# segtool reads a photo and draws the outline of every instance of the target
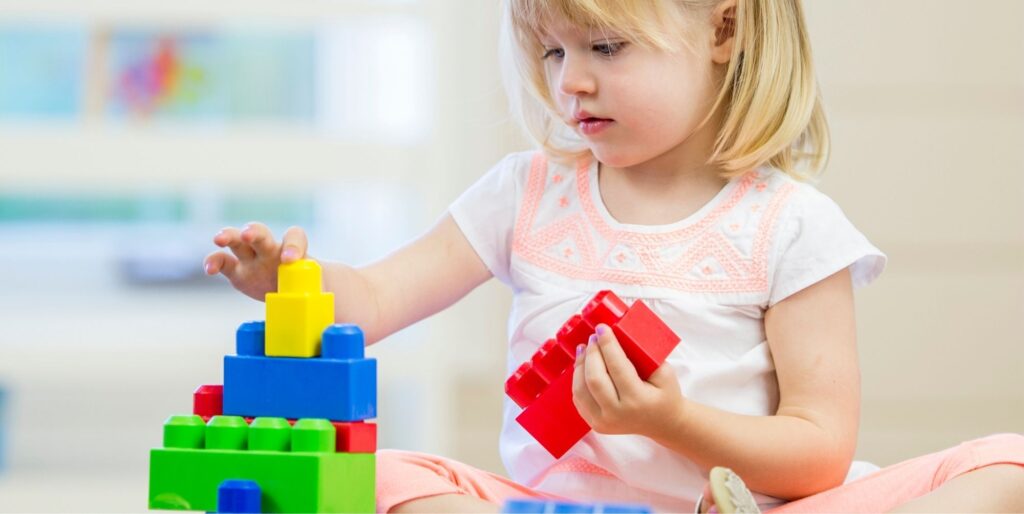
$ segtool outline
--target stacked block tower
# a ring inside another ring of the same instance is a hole
[[[277,292],[266,295],[266,321],[244,322],[236,333],[236,355],[224,356],[224,385],[203,385],[194,392],[193,415],[171,416],[164,425],[163,447],[151,451],[148,507],[158,509],[200,510],[211,512],[375,512],[375,471],[376,425],[368,420],[376,417],[376,360],[365,358],[363,332],[355,325],[334,325],[334,296],[321,290],[321,269],[314,260],[302,260],[279,267]]]

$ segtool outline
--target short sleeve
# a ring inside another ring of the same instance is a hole
[[[880,275],[886,264],[886,256],[858,231],[834,201],[811,186],[802,183],[797,189],[785,216],[781,217],[778,227],[771,278],[768,306],[772,306],[782,300],[846,268],[850,268],[852,283],[855,288],[867,285]]]
[[[520,154],[513,154],[504,158],[454,201],[449,208],[450,214],[475,251],[494,276],[506,284],[510,284],[510,260],[513,232],[520,193],[519,178],[523,175]]]

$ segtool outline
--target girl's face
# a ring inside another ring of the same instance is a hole
[[[578,27],[563,23],[551,27],[539,38],[544,48],[543,56],[549,89],[563,120],[578,134],[600,162],[610,166],[622,168],[643,163],[685,144],[707,115],[717,93],[710,53],[703,45],[683,46],[673,52],[647,47],[628,41],[615,33]]]

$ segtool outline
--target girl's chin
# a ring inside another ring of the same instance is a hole
[[[597,160],[604,165],[617,168],[625,168],[645,162],[638,154],[612,150],[612,149],[591,146],[591,151]]]

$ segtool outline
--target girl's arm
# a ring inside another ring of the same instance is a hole
[[[765,318],[766,336],[774,361],[779,384],[780,402],[775,416],[750,416],[731,413],[685,400],[675,417],[654,439],[705,467],[726,466],[737,472],[751,489],[783,499],[801,498],[841,484],[846,475],[856,447],[860,396],[859,371],[855,337],[854,307],[851,280],[848,270],[844,270],[781,301],[767,311]]]
[[[846,269],[770,307],[765,317],[766,335],[774,359],[781,399],[775,416],[740,415],[686,400],[672,366],[664,364],[643,381],[606,324],[598,325],[589,345],[579,345],[573,378],[573,401],[580,414],[597,433],[645,435],[704,467],[725,466],[740,474],[750,488],[785,500],[803,497],[841,484],[848,470],[855,447],[859,413],[859,375],[856,352],[851,279]]]
[[[403,328],[446,308],[489,279],[492,275],[450,215],[446,213],[433,228],[421,237],[377,262],[362,268],[355,268],[338,263],[323,263],[325,288],[335,293],[336,316],[339,321],[359,324],[363,330],[367,344],[371,344]]]
[[[368,345],[447,307],[490,278],[491,274],[449,214],[445,214],[431,230],[413,242],[376,263],[358,269],[341,263],[320,261],[325,290],[335,294],[335,319],[339,322],[360,324]],[[305,257],[308,244],[305,232],[297,227],[290,227],[279,244],[264,224],[253,222],[240,230],[230,226],[222,230],[213,238],[216,245],[231,250],[213,252],[204,260],[207,274],[223,273],[236,289],[255,299],[263,301],[266,294],[277,290],[277,269],[283,263],[289,263]]]

